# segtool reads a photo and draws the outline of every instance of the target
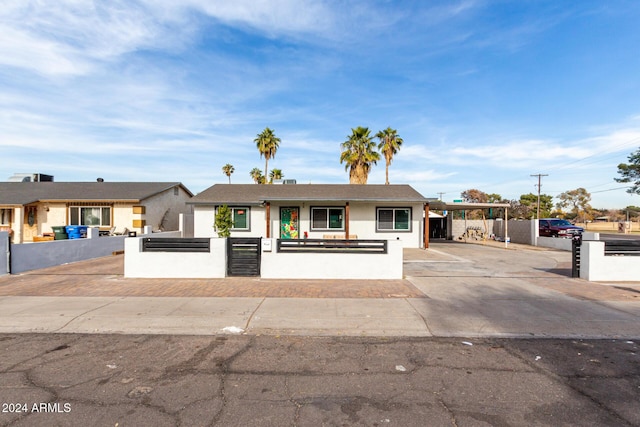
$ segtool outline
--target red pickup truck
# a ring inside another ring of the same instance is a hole
[[[552,218],[548,219],[539,219],[539,236],[552,237],[572,238],[581,235],[584,230],[582,227],[575,226],[568,221],[563,219]]]

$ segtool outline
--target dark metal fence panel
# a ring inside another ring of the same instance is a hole
[[[143,238],[142,247],[143,252],[210,252],[210,238]]]
[[[227,238],[227,276],[260,276],[261,258],[261,238]]]
[[[572,242],[572,278],[580,278],[580,252],[582,240],[579,238],[574,238]]]
[[[640,241],[628,240],[606,240],[605,243],[605,256],[640,256]]]
[[[301,253],[299,252],[314,253],[361,253],[386,254],[388,250],[387,245],[387,240],[357,240],[335,239],[277,239],[277,252]]]

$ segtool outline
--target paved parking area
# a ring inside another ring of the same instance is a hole
[[[277,298],[427,298],[426,293],[414,284],[448,278],[452,283],[465,277],[504,279],[523,278],[538,286],[560,292],[571,297],[588,300],[625,301],[640,301],[640,282],[628,282],[601,284],[572,278],[570,253],[514,244],[505,249],[502,242],[477,243],[436,242],[428,250],[404,249],[404,280],[311,280],[267,279],[248,277],[230,277],[219,279],[142,279],[124,278],[124,255],[116,255],[32,271],[18,275],[0,276],[0,296],[28,296],[129,297],[218,297]]]
[[[127,278],[123,277],[124,265],[124,255],[117,255],[27,272],[19,275],[0,277],[0,296],[83,296],[87,297],[110,296],[167,297],[236,297],[259,298],[269,297],[288,298],[420,298],[425,296],[407,280],[285,280],[244,277],[232,277],[220,279],[153,279]]]
[[[228,326],[252,334],[384,336],[547,337],[640,338],[640,283],[595,283],[569,277],[570,255],[566,252],[514,247],[508,249],[491,246],[448,242],[435,244],[428,250],[405,251],[404,280],[266,280],[258,278],[190,279],[133,279],[123,277],[123,256],[104,258],[0,278],[0,332],[143,333],[208,334],[223,333]]]

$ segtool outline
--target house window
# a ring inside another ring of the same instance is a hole
[[[11,223],[11,217],[12,209],[0,209],[0,225],[10,225]]]
[[[108,227],[111,226],[111,207],[88,207],[70,207],[69,213],[70,225],[102,226]]]
[[[249,213],[249,208],[245,207],[231,207],[230,209],[232,213],[233,226],[232,229],[235,230],[250,230]]]
[[[411,221],[411,208],[377,208],[377,216],[376,227],[377,231],[410,231]]]
[[[340,230],[344,229],[344,208],[334,207],[311,207],[311,230]]]

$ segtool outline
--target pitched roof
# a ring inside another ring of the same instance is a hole
[[[179,182],[0,182],[0,205],[24,205],[37,202],[74,201],[123,201],[138,202],[176,186],[182,187],[188,194],[193,194]]]
[[[378,201],[401,202],[427,202],[424,197],[409,185],[377,185],[369,184],[365,185],[345,184],[277,184],[269,185],[247,184],[216,184],[193,197],[188,204],[226,204],[230,205],[247,204],[258,204],[269,201],[336,201]]]

